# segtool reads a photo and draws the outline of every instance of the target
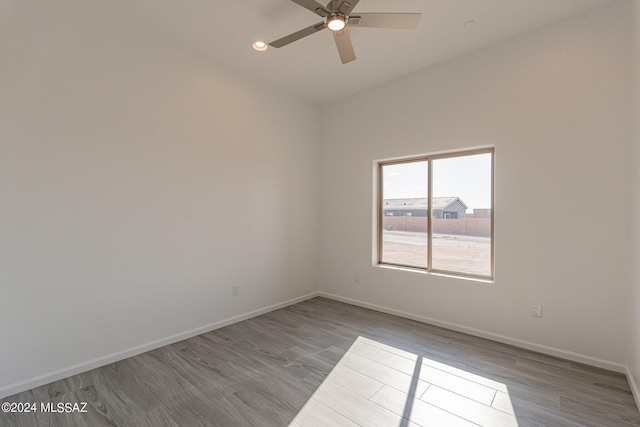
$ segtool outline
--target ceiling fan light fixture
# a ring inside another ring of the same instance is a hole
[[[326,24],[328,29],[335,32],[343,30],[346,26],[347,22],[347,20],[345,16],[341,14],[334,14],[327,19],[327,24]]]
[[[421,19],[422,13],[359,13],[351,15],[359,0],[330,0],[326,7],[316,0],[290,0],[294,3],[320,16],[324,20],[269,43],[270,47],[280,48],[303,38],[309,36],[325,29],[331,30],[342,63],[345,64],[355,60],[356,58],[352,42],[347,27],[364,27],[398,29],[415,29]]]

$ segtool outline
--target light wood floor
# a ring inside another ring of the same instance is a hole
[[[295,305],[1,400],[11,402],[87,403],[87,413],[59,414],[0,414],[0,426],[288,426],[447,426],[607,426],[640,426],[640,414],[636,407],[626,378],[622,375],[322,298],[316,298]]]

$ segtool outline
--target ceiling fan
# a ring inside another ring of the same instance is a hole
[[[326,7],[314,0],[290,0],[324,18],[322,22],[310,26],[272,42],[268,45],[279,48],[312,34],[327,28],[332,32],[342,63],[345,64],[356,59],[352,43],[348,31],[348,27],[367,27],[401,29],[415,29],[422,15],[421,13],[351,13],[360,0],[331,0]]]

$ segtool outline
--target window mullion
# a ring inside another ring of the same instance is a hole
[[[427,164],[427,187],[428,191],[427,210],[427,270],[432,270],[432,163],[431,159],[428,159]]]
[[[383,223],[384,219],[383,206],[384,204],[383,165],[379,163],[378,168],[378,188],[377,213],[377,233],[378,237],[377,248],[377,253],[378,263],[383,263]]]

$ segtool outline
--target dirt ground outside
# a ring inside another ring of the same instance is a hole
[[[491,274],[491,238],[459,235],[450,235],[434,234],[432,245],[432,268],[440,270],[487,276]],[[427,234],[418,232],[383,231],[382,258],[383,262],[427,268]]]

